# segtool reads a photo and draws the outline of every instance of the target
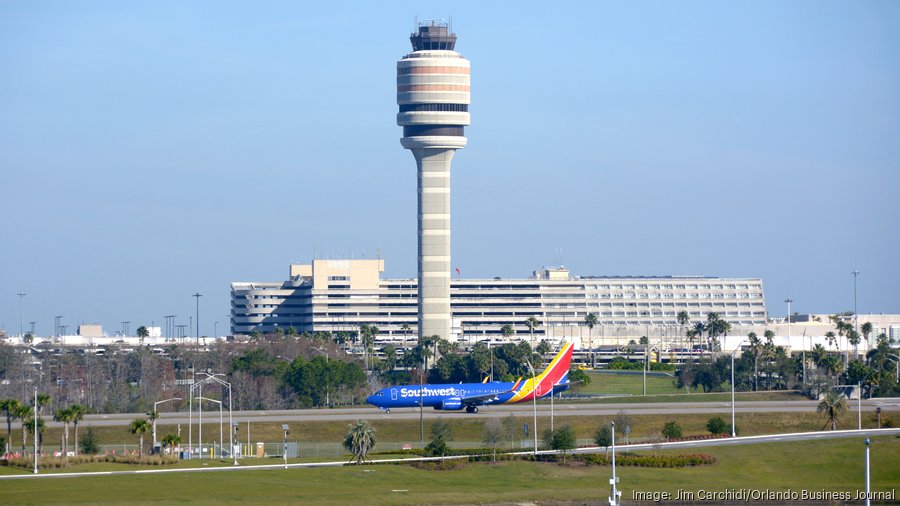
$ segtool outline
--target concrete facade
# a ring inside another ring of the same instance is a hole
[[[582,347],[621,344],[647,336],[655,340],[678,341],[685,333],[676,320],[678,311],[687,311],[693,322],[704,320],[709,312],[716,312],[734,326],[733,335],[745,335],[742,330],[763,328],[768,322],[762,280],[754,278],[678,277],[576,277],[563,268],[537,270],[530,278],[508,279],[447,279],[450,289],[450,339],[464,343],[484,340],[501,341],[503,325],[513,326],[513,340],[532,338],[526,320],[533,315],[541,324],[534,331],[535,340],[572,338]],[[301,273],[284,282],[236,282],[231,285],[231,328],[234,335],[246,335],[254,331],[271,332],[278,328],[292,327],[299,332],[356,332],[362,323],[378,326],[378,342],[412,343],[418,337],[418,284],[416,279],[380,279],[378,275],[384,270],[383,260],[317,260],[309,264],[291,266],[290,273]],[[597,315],[597,323],[592,330],[583,324],[588,312]]]
[[[465,146],[464,127],[470,124],[468,109],[470,101],[470,66],[467,60],[454,51],[456,38],[443,23],[427,22],[418,26],[418,32],[411,35],[413,50],[397,63],[397,123],[405,129],[401,145],[412,152],[417,163],[418,215],[418,283],[421,288],[417,294],[418,319],[417,324],[419,335],[437,335],[448,340],[451,336],[450,285],[451,268],[450,255],[450,167],[455,150]]]

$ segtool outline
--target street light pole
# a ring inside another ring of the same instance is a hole
[[[37,385],[34,388],[34,411],[33,415],[34,419],[34,427],[33,438],[34,450],[33,454],[34,458],[34,463],[33,474],[38,474],[38,447],[37,443],[38,439],[38,400]]]
[[[283,424],[282,427],[284,434],[283,446],[283,450],[284,468],[287,469],[287,436],[289,433],[289,427],[287,424]]]
[[[24,298],[27,294],[23,292],[20,292],[17,294],[20,298],[20,332],[19,336],[20,338],[24,337],[24,317],[23,319],[24,312],[23,307],[24,301],[23,303]]]
[[[858,334],[859,330],[858,318],[857,301],[857,278],[861,271],[854,270],[849,273],[854,276],[854,310],[855,330]]]
[[[867,436],[865,440],[866,450],[866,474],[865,478],[866,482],[866,506],[870,506],[870,500],[871,495],[870,488],[870,440]]]
[[[176,397],[172,398],[154,402],[153,412],[158,418],[159,414],[157,407],[159,404],[172,401],[178,400],[179,401],[183,399]],[[154,417],[152,428],[152,432],[153,442],[154,448],[157,443],[157,421]]]
[[[197,342],[199,343],[200,336],[199,325],[199,298],[203,295],[198,292],[192,295],[196,300],[196,332]]]
[[[537,438],[536,411],[536,401],[538,393],[538,386],[536,381],[535,372],[534,368],[528,359],[525,359],[526,363],[531,371],[532,377],[532,387],[533,409],[533,426],[534,446],[533,453],[536,457],[538,451]]]
[[[617,491],[618,478],[616,476],[615,451],[615,422],[611,420],[611,434],[612,456],[612,477],[609,482],[611,486],[611,492],[609,500],[610,506],[617,506],[619,503],[620,492]]]
[[[731,355],[731,401],[731,422],[732,420],[731,429],[731,436],[732,438],[736,437],[735,412],[735,386],[734,375],[735,363],[734,359],[737,352],[738,352],[745,341],[740,341]]]

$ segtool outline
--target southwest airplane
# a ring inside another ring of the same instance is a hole
[[[430,384],[423,385],[420,393],[420,385],[407,385],[384,388],[367,398],[367,402],[380,408],[389,413],[391,408],[412,407],[425,406],[432,407],[436,410],[465,410],[469,413],[478,413],[478,406],[482,405],[518,403],[532,400],[536,394],[538,398],[565,390],[569,386],[568,375],[573,349],[573,343],[566,343],[544,371],[533,379],[520,379],[515,382],[499,382],[495,381],[482,383]]]

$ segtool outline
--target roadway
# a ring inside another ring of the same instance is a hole
[[[731,402],[699,401],[695,402],[612,403],[554,402],[554,416],[612,416],[622,411],[632,415],[727,414],[731,414]],[[353,408],[247,411],[233,412],[233,420],[241,423],[337,421],[351,421],[366,419],[418,420],[420,411],[416,408],[396,408],[387,413],[377,408],[361,407]],[[735,413],[770,413],[815,412],[819,401],[809,400],[791,400],[787,401],[738,401],[735,406]],[[532,416],[532,406],[529,402],[511,405],[483,406],[477,414],[468,414],[463,411],[436,411],[430,408],[424,409],[424,417],[428,419],[451,416],[477,417]],[[147,416],[143,413],[121,413],[117,414],[87,415],[80,423],[80,427],[121,426],[130,424],[134,419]],[[900,398],[876,398],[862,401],[862,410],[872,412],[879,406],[885,411],[900,411]],[[189,414],[185,412],[171,413],[161,413],[158,425],[189,424]],[[544,400],[538,403],[538,417],[550,417],[550,403]],[[215,423],[219,417],[219,410],[205,410],[202,417],[210,423]],[[857,401],[849,401],[849,408],[855,412]],[[48,422],[51,427],[62,426],[57,422]],[[198,414],[194,411],[195,424]]]

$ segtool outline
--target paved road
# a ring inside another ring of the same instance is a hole
[[[333,409],[278,410],[264,411],[240,411],[233,414],[233,420],[241,423],[252,422],[353,421],[359,419],[380,419],[407,420],[419,418],[419,410],[414,408],[394,409],[388,414],[377,408],[339,408]],[[731,413],[730,402],[700,402],[609,404],[558,402],[553,404],[555,416],[612,416],[623,410],[631,415],[686,414],[690,413],[711,414]],[[818,401],[799,400],[795,401],[737,401],[735,411],[742,413],[815,412]],[[424,409],[424,416],[429,419],[441,416],[486,417],[502,417],[511,414],[518,416],[532,416],[532,404],[483,406],[478,414],[468,414],[462,411],[456,412],[435,411],[429,408]],[[136,418],[145,417],[144,413],[124,413],[126,414],[88,415],[79,426],[110,426],[127,425]],[[862,403],[864,412],[871,412],[879,406],[886,411],[900,411],[900,398],[865,399]],[[187,424],[189,419],[188,413],[163,413],[158,424]],[[538,405],[538,417],[550,417],[550,403],[542,400]],[[218,421],[218,410],[212,411],[206,410],[202,416],[211,423]],[[850,406],[854,411],[857,403],[850,400]],[[49,426],[60,426],[55,422],[50,422]]]

